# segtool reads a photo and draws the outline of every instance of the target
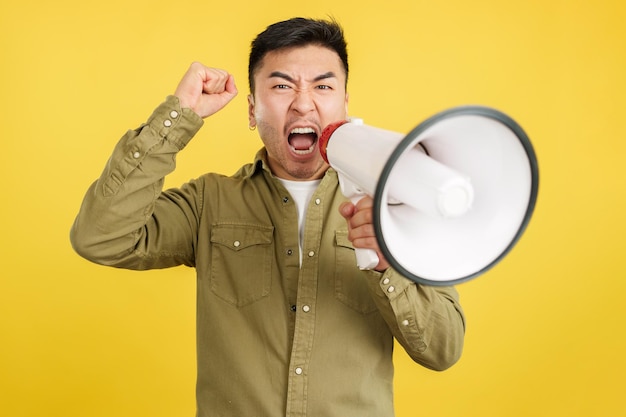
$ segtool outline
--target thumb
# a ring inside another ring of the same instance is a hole
[[[236,86],[234,76],[230,74],[226,82],[225,86],[225,90],[226,94],[233,98],[238,94],[238,90]]]

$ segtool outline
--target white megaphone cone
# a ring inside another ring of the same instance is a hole
[[[447,285],[473,278],[497,263],[515,244],[523,232],[533,212],[538,190],[538,168],[533,148],[523,130],[509,117],[493,109],[475,106],[456,108],[437,114],[419,125],[406,136],[359,123],[338,122],[327,127],[320,138],[320,150],[325,160],[338,172],[342,193],[356,203],[365,194],[374,198],[374,226],[381,251],[394,268],[415,282],[434,285]],[[363,269],[370,269],[378,265],[378,257],[373,250],[356,249],[357,265]]]

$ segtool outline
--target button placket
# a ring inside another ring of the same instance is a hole
[[[316,321],[316,303],[319,267],[320,245],[320,235],[309,231],[314,230],[323,222],[323,198],[321,193],[325,191],[323,184],[315,191],[307,208],[307,220],[302,244],[303,248],[302,252],[303,256],[298,283],[297,294],[295,326],[290,363],[291,375],[289,379],[289,393],[287,399],[287,415],[301,415],[301,410],[306,409],[306,398],[303,403],[302,398],[307,396],[307,383],[308,376],[307,372],[311,357],[311,352]]]

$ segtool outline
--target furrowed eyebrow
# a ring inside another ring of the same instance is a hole
[[[324,74],[322,74],[314,78],[314,80],[315,82],[330,78],[336,78],[336,75],[331,71]]]
[[[288,75],[279,71],[275,71],[270,74],[268,78],[280,78],[292,83],[296,83],[294,79]],[[313,79],[313,82],[317,82],[326,79],[331,78],[335,78],[336,76],[334,72],[331,71],[317,76]]]
[[[292,83],[293,83],[296,81],[293,79],[288,75],[278,71],[275,71],[271,73],[268,78],[280,78]]]

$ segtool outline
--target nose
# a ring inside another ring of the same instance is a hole
[[[293,102],[291,106],[293,110],[301,114],[305,114],[315,109],[315,104],[314,100],[310,91],[306,90],[300,90],[296,92]]]

